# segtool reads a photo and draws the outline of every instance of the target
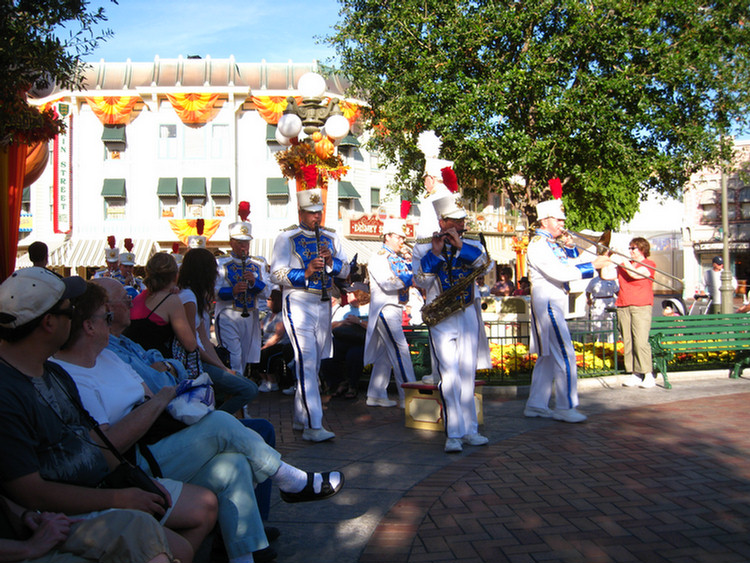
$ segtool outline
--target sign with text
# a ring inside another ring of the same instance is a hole
[[[72,148],[71,144],[73,123],[70,104],[61,102],[55,106],[56,111],[67,123],[66,131],[56,136],[54,142],[53,205],[53,228],[55,233],[70,233],[72,226],[72,172],[71,168],[72,162]]]
[[[363,215],[356,219],[349,217],[345,219],[344,234],[347,238],[374,239],[380,239],[383,235],[383,222],[378,215]],[[406,237],[410,239],[415,238],[415,226],[411,223],[406,223]]]

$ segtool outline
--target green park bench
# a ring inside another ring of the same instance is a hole
[[[672,387],[668,380],[667,364],[681,354],[734,352],[730,361],[733,365],[732,378],[738,378],[744,366],[750,365],[750,314],[714,314],[705,315],[670,317],[657,317],[653,319],[649,335],[655,375],[657,371],[661,372],[667,390]]]

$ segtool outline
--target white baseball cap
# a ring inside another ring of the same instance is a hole
[[[22,326],[46,313],[59,301],[76,297],[84,293],[87,286],[85,280],[78,276],[62,277],[48,269],[39,267],[33,267],[17,270],[0,285],[0,326],[7,328],[15,328]]]

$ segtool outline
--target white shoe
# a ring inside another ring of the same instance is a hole
[[[368,397],[366,403],[367,406],[377,407],[375,406],[384,407],[393,407],[399,405],[396,401],[385,398]]]
[[[303,429],[303,434],[302,436],[304,440],[315,442],[321,442],[329,440],[335,437],[334,433],[329,431],[322,428],[315,429],[311,428]]]
[[[639,385],[640,388],[648,389],[656,386],[656,382],[655,378],[652,373],[648,373],[644,375],[643,381]]]
[[[463,444],[474,446],[480,446],[485,445],[489,442],[488,438],[478,433],[469,434],[465,435],[462,439]]]
[[[642,379],[635,374],[631,374],[622,382],[622,386],[627,387],[634,387],[638,386],[642,383]]]
[[[294,387],[289,387],[281,391],[285,395],[294,395],[296,391],[296,388]]]
[[[433,385],[437,384],[437,377],[433,375],[427,375],[422,377],[422,383],[425,384],[429,385]]]
[[[524,416],[531,418],[539,417],[544,418],[552,418],[553,414],[551,409],[544,407],[536,407],[527,405],[524,410]]]
[[[458,438],[447,438],[445,443],[444,452],[449,453],[461,452],[463,448],[462,447],[462,440]]]
[[[266,381],[264,381],[258,386],[258,390],[261,392],[267,392],[271,391],[271,386],[270,382]]]
[[[552,416],[555,420],[562,421],[570,423],[577,423],[585,421],[587,418],[587,416],[579,412],[574,408],[569,409],[556,409],[552,412]]]

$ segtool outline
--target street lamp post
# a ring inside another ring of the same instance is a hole
[[[728,206],[728,196],[726,166],[722,163],[721,174],[722,214],[723,246],[722,252],[724,267],[721,272],[720,277],[721,309],[720,310],[721,314],[729,314],[733,312],[734,289],[732,286],[732,278],[731,267],[729,259],[729,239]]]

